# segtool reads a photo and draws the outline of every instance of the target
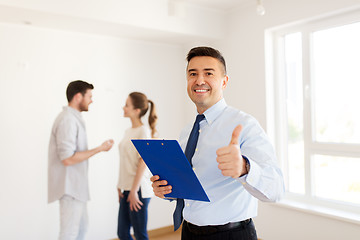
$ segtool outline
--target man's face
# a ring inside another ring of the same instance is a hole
[[[206,56],[193,57],[188,64],[187,71],[187,88],[188,94],[190,98],[195,104],[199,113],[201,114],[220,100],[222,99],[223,95],[223,90],[226,88],[228,80],[228,76],[224,74],[224,69],[220,61],[215,58]]]
[[[89,106],[92,102],[92,91],[91,89],[87,89],[87,90],[83,97],[82,98],[81,103],[80,101],[79,107],[80,111],[88,111],[88,108]]]

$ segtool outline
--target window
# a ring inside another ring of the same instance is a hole
[[[286,198],[301,202],[329,207],[335,209],[360,213],[360,17],[359,11],[329,18],[318,20],[290,27],[270,31],[271,46],[273,54],[271,64],[273,89],[271,93],[274,100],[274,138],[277,152],[281,162],[285,180],[287,194]]]

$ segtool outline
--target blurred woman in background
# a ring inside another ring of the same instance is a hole
[[[148,240],[147,230],[148,208],[150,200],[153,195],[152,184],[150,180],[151,174],[144,162],[133,145],[130,139],[144,139],[153,138],[157,132],[156,127],[157,117],[154,103],[150,100],[148,100],[145,94],[138,92],[132,92],[129,95],[123,108],[125,117],[129,118],[131,122],[131,128],[126,130],[123,138],[119,145],[120,159],[120,171],[118,185],[117,184],[120,205],[118,219],[118,235],[119,239],[124,240],[133,239],[130,234],[130,228],[133,227],[134,233],[136,240]],[[148,120],[149,126],[144,125],[141,119],[150,108]]]

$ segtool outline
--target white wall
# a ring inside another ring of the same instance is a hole
[[[264,30],[288,23],[344,10],[359,7],[360,1],[356,0],[336,0],[332,1],[320,0],[286,0],[270,0],[264,2],[267,13],[262,17],[256,15],[254,4],[249,4],[235,10],[229,16],[226,38],[216,44],[223,52],[227,61],[230,75],[229,86],[226,92],[226,98],[228,103],[249,113],[256,117],[262,126],[266,129],[266,104],[264,38]],[[259,213],[255,220],[258,236],[263,239],[270,240],[306,239],[311,240],[325,239],[332,240],[347,239],[352,240],[359,239],[360,233],[360,228],[358,224],[336,220],[323,216],[316,215],[294,209],[290,209],[264,203],[260,203]]]
[[[119,164],[117,145],[125,129],[130,126],[130,120],[122,118],[122,109],[128,93],[132,91],[142,91],[157,104],[159,119],[158,129],[162,138],[177,138],[184,121],[182,99],[186,98],[184,71],[185,54],[180,46],[160,44],[93,35],[7,24],[0,24],[0,107],[1,111],[0,138],[0,239],[56,239],[59,227],[58,203],[47,205],[47,150],[51,127],[54,119],[66,103],[65,90],[68,83],[76,79],[82,79],[94,84],[93,99],[89,112],[83,114],[87,125],[89,147],[95,147],[107,138],[114,138],[115,147],[109,153],[101,153],[90,159],[90,189],[91,199],[89,203],[90,229],[87,239],[115,239],[118,207],[116,186]],[[149,215],[149,229],[171,225],[173,204],[154,198],[150,204]]]
[[[359,224],[324,216],[318,214],[314,214],[308,211],[299,211],[295,209],[277,205],[263,203],[259,203],[259,215],[254,220],[258,234],[258,237],[265,240],[340,240],[358,240],[360,235],[360,228]]]

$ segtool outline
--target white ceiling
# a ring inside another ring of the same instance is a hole
[[[186,2],[188,3],[198,5],[202,7],[212,8],[220,10],[229,10],[239,6],[246,2],[250,2],[253,1],[255,5],[256,0],[177,0],[180,1]]]
[[[165,1],[182,3],[191,4],[206,8],[210,8],[218,10],[230,10],[239,6],[247,2],[254,2],[255,5],[256,0],[146,0],[148,3],[156,5],[160,2],[167,2]],[[67,6],[69,1],[74,5],[83,4],[91,5],[97,3],[95,2],[101,3],[101,0],[79,0],[73,1],[65,0],[61,1],[55,0],[0,0],[0,4],[11,6],[15,6],[19,7],[30,8],[37,5],[43,4],[45,7],[50,5],[57,6],[61,7],[63,5]],[[122,4],[124,5],[129,4],[130,0],[108,0],[104,1],[104,5],[106,5],[110,2],[112,2],[115,4]]]
[[[224,30],[225,18],[230,10],[240,7],[246,3],[256,2],[256,0],[75,0],[0,0],[0,22],[23,24],[42,27],[53,28],[75,31],[101,34],[127,37],[146,40],[162,41],[176,43],[184,43],[192,39],[217,39],[223,36]],[[176,16],[169,14],[170,2],[175,3],[176,9],[181,11]]]

